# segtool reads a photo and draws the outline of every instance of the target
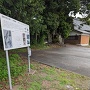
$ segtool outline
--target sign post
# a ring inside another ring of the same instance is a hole
[[[30,60],[31,52],[30,54],[31,51],[29,47],[27,47],[28,51],[28,69],[30,74]]]
[[[12,90],[12,86],[11,79],[10,66],[9,61],[8,50],[6,50],[6,56],[7,64],[8,74],[9,82],[10,90]]]
[[[9,82],[10,90],[12,90],[11,75],[10,70],[9,59],[8,50],[19,48],[27,47],[28,53],[28,58],[29,72],[30,74],[30,61],[31,51],[29,47],[30,45],[30,38],[29,25],[23,23],[14,19],[9,17],[2,14],[0,14],[1,26],[3,41],[4,49],[6,53],[6,57],[7,65],[8,72]]]

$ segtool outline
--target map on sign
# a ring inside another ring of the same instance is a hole
[[[0,14],[1,24],[2,34],[3,38],[4,50],[7,50],[19,48],[26,47],[30,46],[30,38],[29,25],[25,24],[21,22],[11,18],[4,15]]]
[[[4,30],[4,38],[5,44],[5,48],[12,48],[12,40],[11,31],[8,30]]]

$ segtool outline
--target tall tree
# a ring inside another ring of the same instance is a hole
[[[45,8],[45,4],[43,0],[28,0],[26,9],[27,11],[27,15],[29,20],[28,21],[28,22],[30,26],[31,35],[32,41],[31,40],[32,43],[37,42],[35,43],[40,42],[41,37],[40,39],[41,36],[43,39],[43,33],[44,35],[47,28],[48,27],[44,24],[43,11]]]
[[[59,23],[58,32],[61,33],[61,34],[63,38],[67,38],[71,30],[73,30],[73,18],[69,17],[68,15],[70,11],[74,11],[75,12],[79,11],[80,5],[80,0],[57,0],[59,6],[58,7],[59,21]]]
[[[69,33],[70,32],[72,28],[71,29],[72,25],[72,17],[71,19],[68,15],[69,12],[73,10],[73,11],[77,12],[79,10],[80,4],[80,0],[16,0],[18,1],[14,0],[0,0],[0,13],[4,14],[11,17],[28,24],[30,25],[31,37],[31,42],[34,43],[34,41],[39,42],[40,42],[41,36],[44,40],[43,36],[49,34],[53,35],[57,33],[60,33],[64,39],[65,38],[68,37]]]
[[[86,22],[86,24],[90,25],[90,0],[81,0],[81,11],[83,14],[87,14],[87,17],[86,17],[82,19],[79,19]]]
[[[49,38],[51,35],[51,38],[53,38],[59,25],[59,21],[57,20],[59,20],[59,16],[57,12],[58,7],[58,3],[54,0],[45,0],[45,7],[46,7],[43,14],[44,18],[44,22],[47,26]]]

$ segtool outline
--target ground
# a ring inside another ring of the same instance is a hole
[[[12,78],[13,88],[13,90],[89,90],[90,88],[90,77],[86,77],[86,76],[71,72],[71,71],[66,70],[52,66],[44,64],[38,62],[36,58],[36,61],[35,59],[31,59],[31,69],[37,71],[32,75],[31,76],[28,72],[26,67],[26,71],[24,72],[20,75],[18,77]],[[8,81],[7,79],[6,81],[4,81],[0,82],[0,90],[9,90]],[[21,50],[23,53],[21,54],[19,50],[18,55],[19,53],[20,57],[24,63],[25,64],[28,66],[26,54],[26,50],[22,51],[24,50]],[[47,50],[43,50],[43,51],[51,53],[51,54],[48,54],[51,55],[52,53],[50,52],[52,52],[53,49],[49,49]],[[35,54],[38,55],[40,54],[40,58],[42,55],[42,57],[45,56],[46,54],[43,55],[43,52],[42,54],[39,53],[39,54]],[[61,47],[58,47],[58,49],[57,50],[60,50]],[[50,57],[50,55],[49,58],[51,61],[52,59]],[[15,53],[17,53],[17,51],[12,52]],[[57,48],[56,45],[55,48],[56,48]],[[38,52],[35,50],[34,50],[34,51]],[[57,51],[55,51],[56,54]],[[59,53],[61,52],[58,52],[58,54]],[[52,55],[51,57],[53,57]],[[79,51],[79,48],[78,49]],[[57,49],[55,49],[54,49],[55,50]],[[70,54],[70,51],[69,52]]]
[[[31,68],[34,70],[36,70],[36,71],[33,75],[27,74],[29,73],[24,73],[23,75],[18,78],[19,83],[16,85],[14,85],[14,90],[89,90],[90,86],[89,88],[90,82],[90,78],[80,75],[74,73],[69,71],[65,71],[65,70],[53,67],[48,66],[34,61],[32,60]]]
[[[13,90],[89,90],[90,88],[90,78],[85,76],[81,75],[68,71],[64,70],[60,68],[57,68],[43,64],[40,63],[33,60],[31,60],[31,69],[37,71],[32,75],[30,75],[26,69],[26,72],[22,73],[18,78],[13,78],[12,80],[13,86]],[[2,89],[0,89],[1,90],[9,90],[8,82],[7,80],[7,84],[2,87]],[[27,60],[28,59],[23,56],[21,56],[24,61],[25,59],[25,63],[27,61]]]

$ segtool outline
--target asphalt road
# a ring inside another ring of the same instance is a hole
[[[32,51],[32,54],[31,59],[32,59],[45,64],[59,68],[61,68],[75,72],[83,75],[88,76],[90,77],[90,48],[78,46],[70,45],[66,45],[66,47],[54,48],[55,49],[42,50]]]

